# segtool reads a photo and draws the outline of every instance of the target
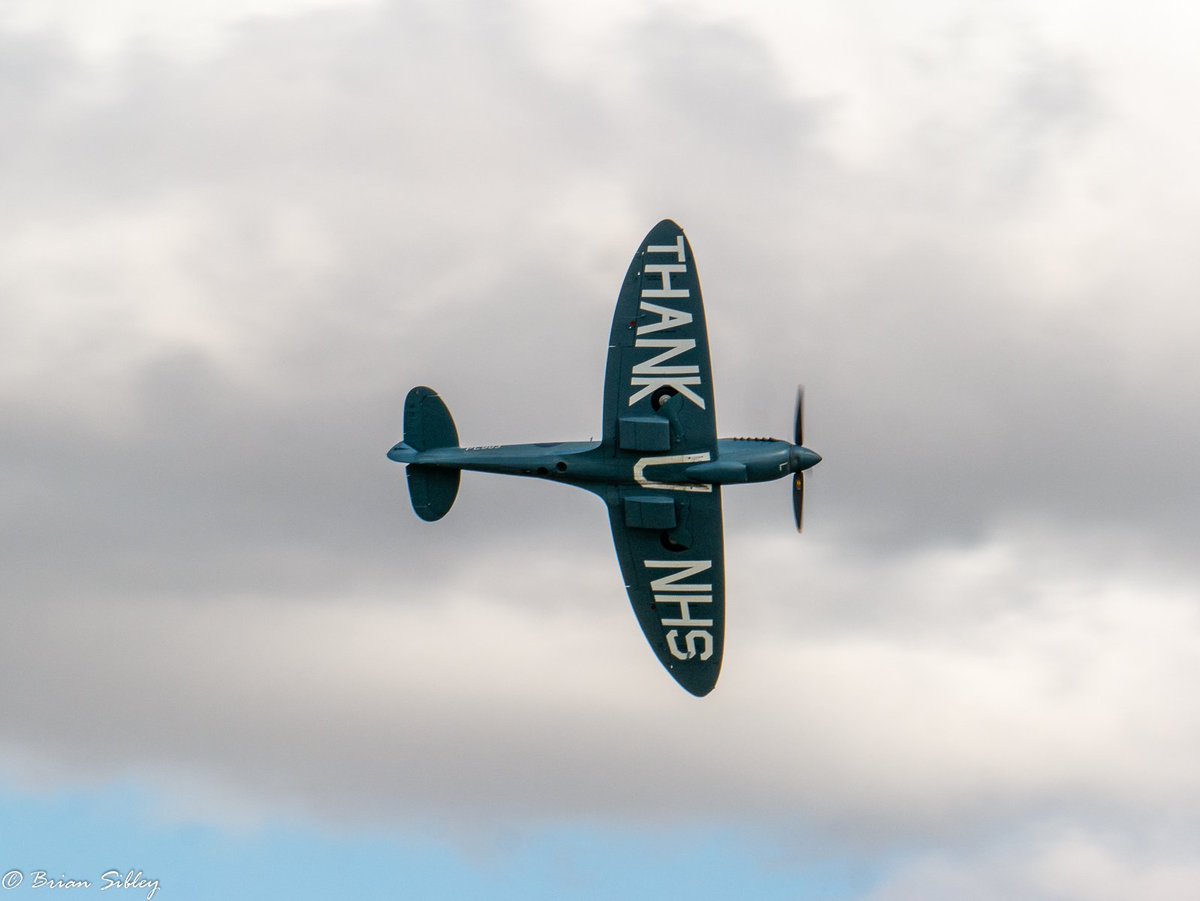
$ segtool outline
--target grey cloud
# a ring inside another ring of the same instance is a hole
[[[1174,587],[1194,577],[1195,497],[1187,492],[1200,435],[1189,409],[1197,371],[1129,358],[1115,286],[1084,277],[1071,295],[1028,275],[1042,257],[1018,239],[1065,160],[1063,128],[1082,146],[1107,127],[1085,69],[1044,50],[1001,74],[995,108],[964,110],[932,163],[909,133],[887,171],[855,169],[825,142],[837,103],[794,96],[761,44],[736,26],[655,12],[629,25],[593,79],[562,80],[539,68],[514,6],[403,4],[251,22],[218,56],[195,63],[131,54],[105,94],[77,90],[89,73],[49,39],[26,39],[15,65],[32,77],[5,100],[26,122],[0,230],[39,247],[36,261],[8,252],[0,285],[19,301],[1,315],[33,344],[12,342],[3,388],[4,613],[25,626],[3,655],[8,748],[53,758],[88,778],[154,770],[325,819],[390,821],[435,814],[459,821],[584,816],[646,822],[703,783],[712,815],[902,842],[909,817],[923,836],[996,829],[1055,803],[1086,819],[1092,794],[1116,809],[1140,811],[1138,765],[1161,747],[1117,729],[1116,750],[1057,749],[1073,723],[1100,746],[1113,735],[1074,709],[1134,702],[1081,662],[1100,687],[1045,697],[1063,649],[1086,661],[1089,643],[1056,630],[1066,621],[1135,670],[1155,641],[1122,646],[1064,585],[1144,587],[1150,639],[1185,623],[1168,657],[1188,672],[1191,630]],[[646,651],[626,608],[601,506],[580,492],[469,477],[447,522],[428,528],[408,512],[402,472],[382,455],[399,434],[403,391],[420,382],[441,390],[468,442],[585,438],[597,432],[604,345],[618,278],[643,231],[665,214],[689,229],[706,289],[722,432],[787,435],[794,382],[809,383],[809,441],[827,457],[810,482],[807,538],[793,538],[782,484],[729,493],[731,651],[721,690],[703,707],[685,705]],[[980,731],[1028,729],[1021,765]],[[708,744],[714,754],[679,762],[646,749]],[[108,722],[114,707],[138,714],[133,734]],[[1151,672],[1144,691],[1174,691],[1180,680]],[[1143,301],[1154,315],[1171,316],[1176,297]],[[125,229],[114,248],[78,243]],[[1112,623],[1132,626],[1121,604],[1109,601]],[[1175,740],[1188,747],[1196,724],[1186,717]],[[39,654],[42,635],[54,635],[58,654]]]

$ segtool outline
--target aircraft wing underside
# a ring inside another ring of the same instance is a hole
[[[720,486],[692,482],[683,475],[687,466],[716,460],[717,440],[710,354],[700,285],[690,245],[681,228],[671,220],[662,220],[645,236],[628,269],[619,293],[610,334],[604,389],[602,446],[609,457],[630,461],[634,484],[612,484],[597,491],[607,502],[616,551],[632,607],[643,631],[661,663],[687,691],[703,696],[713,689],[720,668],[724,633],[724,576]]]
[[[720,487],[715,485],[710,492],[680,493],[649,491],[641,488],[610,486],[605,493],[617,556],[633,611],[657,658],[683,688],[696,696],[704,696],[715,686],[722,661],[724,630],[724,585],[723,538]]]
[[[603,401],[603,442],[613,453],[678,450],[685,445],[688,452],[716,452],[716,427],[710,354],[700,285],[690,245],[681,228],[671,220],[662,220],[647,234],[630,264],[621,287],[610,333]],[[661,408],[673,398],[670,430],[664,426]]]

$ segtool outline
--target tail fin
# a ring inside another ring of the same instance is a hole
[[[452,418],[444,402],[431,388],[420,386],[412,389],[406,398],[404,413],[404,443],[417,452],[458,445],[458,434]],[[453,505],[460,483],[460,471],[413,463],[408,466],[407,473],[411,501],[416,514],[425,521],[435,521],[443,517]]]

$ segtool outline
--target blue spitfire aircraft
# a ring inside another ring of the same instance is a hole
[[[772,480],[793,474],[793,505],[797,529],[801,526],[804,472],[822,459],[802,443],[802,394],[797,397],[794,443],[768,438],[717,439],[710,357],[700,286],[689,241],[676,223],[664,219],[649,232],[631,262],[619,294],[610,335],[604,388],[602,440],[462,448],[448,408],[432,389],[417,386],[408,393],[404,410],[404,439],[389,450],[388,458],[405,465],[413,509],[421,519],[435,522],[446,514],[455,500],[462,470],[534,477],[580,487],[599,495],[607,505],[617,555],[634,613],[658,659],[684,689],[697,696],[707,695],[716,684],[722,659],[724,628],[724,577],[721,485]]]

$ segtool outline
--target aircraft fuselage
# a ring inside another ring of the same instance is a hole
[[[600,442],[563,442],[467,447],[447,447],[418,451],[400,441],[387,454],[393,461],[441,468],[530,477],[581,485],[598,483],[652,487],[677,486],[679,490],[692,490],[694,486],[771,481],[808,468],[821,460],[814,451],[776,439],[718,439],[716,455],[706,452],[676,455],[657,454],[640,456],[634,453],[605,450]]]

